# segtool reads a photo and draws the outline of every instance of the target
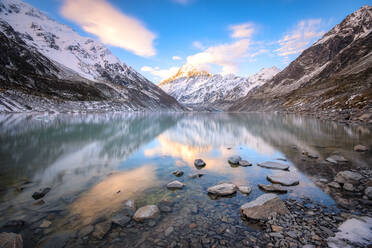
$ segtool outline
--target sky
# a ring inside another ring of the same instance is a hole
[[[252,75],[262,68],[276,66],[282,70],[305,49],[309,47],[325,33],[335,25],[339,23],[349,14],[366,4],[371,5],[372,0],[314,0],[310,1],[300,0],[24,0],[32,5],[43,11],[52,18],[71,27],[81,35],[95,38],[105,43],[118,58],[154,82],[157,83],[175,74],[181,65],[186,63],[193,64],[196,68],[206,70],[212,73],[228,74],[233,73],[237,75],[246,77]]]

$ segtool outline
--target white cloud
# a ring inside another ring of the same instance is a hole
[[[239,64],[242,58],[249,56],[247,53],[251,43],[250,39],[242,39],[232,43],[219,45],[210,47],[201,52],[191,56],[187,56],[187,63],[191,64],[199,68],[201,67],[205,67],[211,64],[217,65],[222,67],[221,74],[237,73]]]
[[[194,41],[192,44],[194,47],[200,50],[201,50],[205,49],[204,45],[199,41]]]
[[[93,34],[99,37],[102,42],[111,45],[123,48],[141,56],[151,56],[156,54],[153,42],[156,37],[156,35],[150,31],[139,21],[132,17],[125,15],[104,0],[64,0],[61,11],[62,15],[80,25],[85,31]]]
[[[183,59],[179,56],[173,56],[172,59],[175,60],[181,60]]]
[[[318,38],[325,33],[322,29],[321,31],[322,19],[309,19],[307,20],[303,20],[299,22],[293,30],[285,35],[282,39],[278,41],[280,48],[275,50],[279,56],[288,57],[288,55],[298,54],[304,50]]]
[[[247,38],[251,37],[254,31],[254,27],[253,23],[247,22],[249,23],[244,23],[237,25],[232,25],[228,28],[234,32],[231,35],[232,38]]]
[[[161,69],[158,67],[143,66],[141,69],[141,71],[147,72],[153,75],[162,80],[166,79],[172,76],[178,72],[179,68],[180,67],[171,67],[168,69]]]

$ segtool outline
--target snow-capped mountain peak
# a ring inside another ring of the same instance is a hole
[[[159,86],[164,85],[176,79],[186,77],[184,78],[188,78],[198,76],[210,77],[213,75],[208,72],[204,70],[199,70],[196,66],[187,63],[181,67],[180,68],[175,75],[167,79],[166,79],[159,83]]]

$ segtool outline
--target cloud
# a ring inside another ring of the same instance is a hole
[[[179,67],[171,67],[168,69],[161,69],[158,67],[143,66],[141,69],[141,71],[147,72],[161,79],[162,80],[167,79],[177,73],[179,69]]]
[[[285,35],[282,39],[278,41],[280,48],[275,50],[279,56],[288,57],[288,55],[298,54],[304,50],[318,38],[325,33],[322,29],[321,31],[322,19],[309,19],[307,20],[303,20],[298,23],[294,29]]]
[[[173,56],[172,59],[175,60],[182,60],[182,58],[178,56]]]
[[[251,37],[254,32],[254,27],[253,23],[247,22],[249,23],[244,23],[237,25],[232,25],[228,28],[234,32],[231,35],[232,38],[247,38]]]
[[[132,17],[125,15],[104,0],[64,0],[61,10],[62,15],[80,25],[84,30],[97,36],[103,43],[123,48],[141,56],[152,56],[156,54],[153,42],[156,37],[156,35],[150,31],[139,21]]]
[[[201,52],[191,56],[187,56],[187,63],[191,64],[199,68],[208,65],[212,64],[217,65],[222,67],[221,75],[222,74],[237,73],[238,69],[238,65],[241,61],[242,58],[249,56],[247,53],[251,43],[250,39],[242,39],[232,43],[224,44],[210,47]]]
[[[204,45],[199,41],[194,41],[192,44],[194,47],[200,50],[201,50],[205,49]]]

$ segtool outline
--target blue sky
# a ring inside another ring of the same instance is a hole
[[[74,28],[80,35],[95,37],[108,45],[115,55],[151,80],[157,82],[171,75],[181,66],[187,62],[213,73],[234,73],[241,76],[250,76],[264,67],[276,66],[282,69],[328,30],[363,5],[372,3],[372,1],[348,0],[329,1],[271,0],[252,1],[246,0],[126,0],[24,0],[47,13],[51,17]],[[95,26],[89,22],[100,19],[100,23]],[[93,7],[95,3],[98,11],[94,12]]]

